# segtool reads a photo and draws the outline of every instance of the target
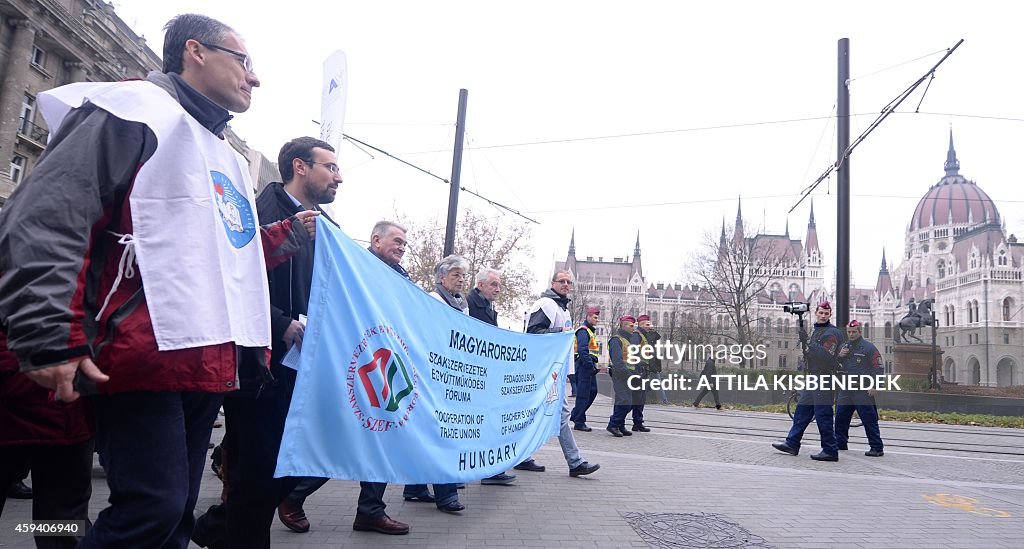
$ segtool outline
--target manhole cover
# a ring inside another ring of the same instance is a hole
[[[676,548],[711,548],[716,549],[739,548],[755,548],[770,549],[771,547],[764,539],[750,532],[725,516],[711,513],[693,514],[651,513],[627,513],[622,515],[644,541],[653,547],[661,549]]]

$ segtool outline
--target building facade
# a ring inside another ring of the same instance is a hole
[[[161,69],[161,60],[129,26],[116,15],[113,4],[98,0],[0,0],[0,158],[9,160],[8,170],[0,170],[0,209],[16,186],[34,167],[46,145],[50,131],[37,109],[36,100],[38,93],[69,83],[116,81],[133,78],[144,78],[149,71]],[[234,147],[249,160],[254,183],[261,186],[278,177],[272,163],[228,130],[227,135]]]
[[[881,350],[887,371],[892,371],[894,335],[911,302],[934,301],[933,310],[938,323],[936,344],[943,350],[941,373],[945,381],[967,385],[1004,386],[1024,384],[1024,244],[1007,233],[995,204],[975,182],[962,177],[951,134],[943,176],[927,190],[915,209],[906,230],[906,249],[895,268],[887,261],[885,249],[874,287],[850,288],[849,318],[861,321],[864,333]],[[555,264],[555,269],[570,271],[575,278],[574,319],[589,305],[603,308],[600,333],[605,339],[621,314],[649,314],[661,333],[677,343],[735,344],[736,330],[709,288],[675,283],[651,283],[643,275],[638,235],[633,257],[577,259],[573,233],[566,261]],[[767,357],[744,363],[749,367],[795,369],[801,356],[796,331],[797,318],[782,309],[787,301],[809,302],[812,308],[821,301],[832,301],[834,293],[824,279],[824,255],[818,241],[812,204],[804,240],[790,238],[788,226],[784,234],[759,234],[747,238],[739,206],[731,236],[723,225],[719,248],[744,258],[759,280],[749,306],[750,344],[766,344]],[[930,331],[916,334],[930,344]],[[691,360],[682,367],[695,368],[697,361]],[[804,320],[813,324],[813,313]]]

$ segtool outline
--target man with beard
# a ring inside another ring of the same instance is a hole
[[[271,322],[272,344],[270,376],[253,361],[242,361],[239,370],[240,391],[225,400],[226,431],[224,444],[227,467],[228,498],[224,506],[215,506],[200,519],[192,539],[201,546],[239,548],[270,547],[269,532],[275,508],[286,527],[297,532],[309,531],[309,523],[302,508],[305,497],[328,479],[294,477],[274,478],[276,463],[297,373],[280,361],[292,346],[301,347],[305,326],[298,318],[306,314],[313,273],[314,245],[309,245],[298,252],[290,261],[268,272],[271,301]],[[283,183],[271,183],[257,197],[258,212],[262,223],[291,216],[296,211],[306,209],[318,210],[325,219],[333,223],[318,205],[333,202],[342,179],[333,147],[317,138],[301,137],[286,143],[279,152],[278,163]],[[354,526],[355,530],[370,530],[390,534],[406,534],[410,527],[387,516],[382,498],[386,484],[363,482]],[[305,488],[297,495],[292,494],[300,484]],[[221,533],[221,521],[227,522]]]

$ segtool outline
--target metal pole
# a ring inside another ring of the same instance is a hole
[[[837,185],[837,253],[836,276],[836,325],[844,328],[849,319],[850,265],[849,251],[850,239],[850,169],[849,146],[850,142],[849,99],[849,38],[843,38],[838,41],[838,86],[837,109],[837,154],[838,162]]]
[[[467,89],[460,89],[454,150],[447,222],[444,246],[443,256],[451,255],[454,250],[454,245],[461,173],[462,158],[465,128],[465,122],[468,94]]]
[[[931,381],[931,388],[936,389],[940,388],[938,364],[937,345],[937,330],[938,322],[936,318],[932,324],[932,356]]]

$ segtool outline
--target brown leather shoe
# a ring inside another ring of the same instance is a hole
[[[310,528],[309,522],[301,506],[297,506],[290,502],[284,501],[278,506],[278,515],[280,520],[286,527],[295,532],[300,533],[308,532]]]
[[[374,531],[380,533],[392,535],[404,535],[409,533],[410,529],[409,525],[395,520],[384,514],[378,517],[370,517],[357,514],[353,526],[353,530],[360,531]]]

